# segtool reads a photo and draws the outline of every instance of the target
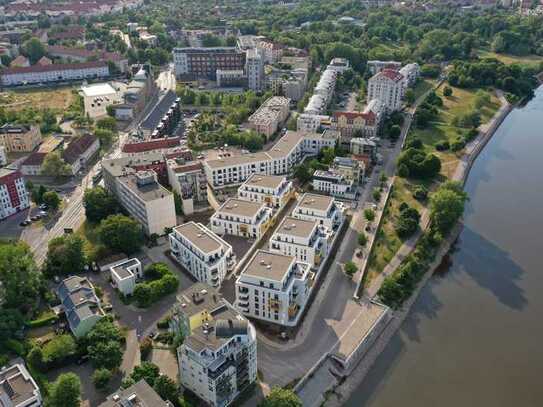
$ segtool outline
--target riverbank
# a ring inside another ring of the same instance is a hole
[[[389,323],[378,338],[364,356],[352,373],[337,386],[326,394],[326,407],[341,406],[361,384],[377,359],[392,338],[400,328],[408,315],[420,292],[448,253],[462,230],[462,223],[459,223],[442,244],[434,261],[410,298],[406,302],[401,309],[394,312]],[[481,134],[466,147],[465,153],[457,167],[453,178],[465,184],[473,164],[485,146],[514,107],[507,102],[502,94],[499,94],[502,105],[500,109],[488,124],[481,130]],[[423,227],[428,227],[426,222]],[[410,250],[414,250],[414,244]]]

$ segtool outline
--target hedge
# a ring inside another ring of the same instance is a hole
[[[58,321],[59,317],[54,314],[50,314],[42,318],[30,321],[29,320],[26,324],[28,328],[35,328],[42,327],[47,325],[51,325],[52,322],[55,321],[54,322]]]

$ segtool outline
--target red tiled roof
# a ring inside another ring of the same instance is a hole
[[[79,63],[69,64],[54,64],[42,66],[38,65],[33,65],[29,67],[22,67],[8,68],[1,71],[0,72],[1,75],[11,74],[41,72],[63,70],[71,70],[92,68],[107,67],[107,64],[103,61],[92,61],[90,62]]]
[[[120,61],[126,59],[120,54],[115,52],[99,51],[90,51],[85,49],[65,47],[63,46],[48,46],[47,49],[48,53],[53,54],[85,58],[96,57],[102,60],[109,61]]]
[[[41,165],[43,162],[47,153],[43,152],[34,152],[27,157],[22,164],[22,166],[32,166]]]
[[[83,39],[86,31],[85,28],[81,27],[72,27],[65,30],[58,32],[52,33],[48,32],[48,38],[51,39],[55,40],[72,39]]]
[[[122,151],[126,153],[136,153],[155,150],[160,149],[170,148],[179,146],[180,138],[178,137],[172,137],[168,138],[165,138],[133,143],[128,143],[123,145]]]
[[[384,69],[377,75],[381,75],[386,77],[396,82],[397,82],[403,79],[404,77],[403,75],[396,70],[392,69]]]
[[[21,55],[19,55],[10,63],[10,67],[14,67],[14,68],[22,64],[27,64],[29,63],[27,58],[25,56]]]
[[[192,163],[180,166],[175,168],[174,171],[176,173],[182,173],[190,171],[199,170],[201,170],[203,168],[202,163],[198,162],[196,163]]]
[[[45,56],[42,56],[36,63],[36,65],[44,66],[53,64],[52,63],[52,61],[50,59]]]
[[[64,151],[62,155],[63,158],[67,163],[72,164],[85,152],[87,151],[96,140],[95,136],[91,134],[86,134],[70,142],[68,146]]]
[[[362,112],[358,112],[352,111],[348,112],[344,111],[337,111],[333,113],[333,116],[336,121],[340,117],[345,117],[349,120],[353,120],[360,117],[367,121],[370,124],[374,122],[376,117],[374,113],[371,111],[366,113]]]

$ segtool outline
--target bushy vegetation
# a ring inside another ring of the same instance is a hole
[[[138,283],[135,288],[133,295],[136,302],[139,307],[147,307],[169,294],[176,292],[179,285],[179,280],[171,270],[163,263],[155,263],[145,269],[145,277],[151,281]]]

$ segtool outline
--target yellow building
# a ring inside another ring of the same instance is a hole
[[[0,127],[0,144],[4,146],[8,152],[31,152],[41,143],[41,133],[38,126],[30,126],[6,124]]]

